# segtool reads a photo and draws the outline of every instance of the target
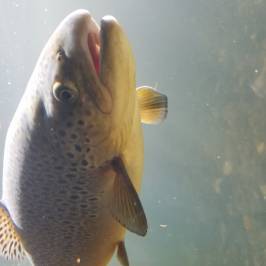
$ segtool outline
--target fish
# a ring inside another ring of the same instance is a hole
[[[122,266],[129,266],[129,261],[125,245],[125,235],[127,230],[144,237],[148,229],[148,222],[139,196],[143,172],[143,133],[142,124],[158,124],[167,117],[167,96],[148,86],[136,87],[135,64],[131,46],[122,27],[116,19],[109,15],[103,17],[99,26],[87,10],[79,9],[67,15],[52,34],[41,53],[7,131],[4,150],[2,193],[0,208],[0,254],[10,260],[21,260],[27,257],[34,266],[106,266],[115,253]]]

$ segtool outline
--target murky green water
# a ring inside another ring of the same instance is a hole
[[[145,126],[145,172],[141,197],[149,220],[149,234],[144,238],[128,233],[126,242],[131,265],[136,266],[221,266],[262,266],[266,264],[266,118],[266,59],[266,0],[233,0],[229,1],[213,0],[132,1],[128,0],[106,1],[68,1],[0,0],[0,147],[2,152],[6,130],[39,54],[49,35],[66,14],[78,8],[87,8],[98,21],[105,14],[113,14],[124,27],[132,44],[137,62],[137,84],[148,84],[157,87],[169,97],[169,115],[167,121],[159,126]],[[2,260],[0,265],[17,265]],[[111,265],[119,265],[115,258]]]

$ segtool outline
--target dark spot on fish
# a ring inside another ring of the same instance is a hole
[[[87,116],[91,116],[91,111],[90,110],[86,110],[85,113]]]
[[[57,161],[58,160],[57,157],[53,156],[51,157],[52,161]]]
[[[86,160],[82,160],[81,164],[82,162],[82,165],[87,166],[88,165],[88,161]]]
[[[68,224],[68,229],[71,231],[75,229],[75,225],[74,227],[71,223],[69,226]]]
[[[91,149],[89,147],[88,149],[87,147],[86,152],[89,153]]]
[[[79,144],[75,144],[74,146],[76,150],[76,151],[81,152],[82,150],[81,146]]]
[[[72,172],[77,172],[77,168],[76,167],[72,167],[68,169]]]
[[[74,178],[76,176],[74,174],[68,173],[70,174],[66,174],[66,177],[70,178]]]
[[[81,180],[80,179],[77,183],[81,185],[85,185],[85,181]]]
[[[73,189],[76,190],[81,191],[82,189],[82,187],[77,186],[73,186]]]
[[[92,202],[93,202],[98,200],[98,198],[94,197],[88,199]]]
[[[69,152],[68,151],[67,156],[70,158],[74,158],[74,154]]]
[[[76,199],[80,198],[76,195],[72,195],[70,198],[74,200],[78,200]]]
[[[42,167],[42,163],[41,162],[37,162],[36,165],[38,167]]]
[[[58,165],[60,166],[55,166],[54,169],[59,170],[63,170],[63,166]]]
[[[69,241],[71,238],[71,236],[64,234],[63,237],[65,240]]]
[[[86,143],[90,143],[90,139],[86,137],[85,140]]]
[[[96,218],[96,214],[90,214],[90,216],[89,214],[90,218]]]
[[[55,177],[53,175],[49,174],[48,174],[45,176],[49,179],[53,179]]]
[[[75,134],[71,134],[71,138],[74,139],[78,138],[77,137],[77,135]]]
[[[82,126],[85,124],[83,120],[78,120],[78,124]]]
[[[67,122],[66,125],[69,129],[70,128],[73,126],[73,123],[71,122]]]
[[[66,184],[67,183],[66,180],[62,179],[59,179],[58,182],[60,184]]]

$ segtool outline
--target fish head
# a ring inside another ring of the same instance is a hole
[[[113,122],[124,120],[125,114],[132,116],[135,106],[136,99],[135,84],[135,67],[134,58],[128,41],[120,25],[114,17],[108,16],[103,17],[99,27],[88,11],[84,10],[77,10],[66,17],[60,24],[51,36],[40,57],[33,75],[32,83],[36,88],[36,76],[38,94],[42,100],[46,115],[50,118],[54,118],[59,122],[64,117],[69,114],[69,110],[74,111],[79,117],[88,112],[93,111],[102,117]],[[85,113],[83,109],[88,109]]]

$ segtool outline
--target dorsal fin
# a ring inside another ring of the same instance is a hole
[[[19,236],[11,218],[5,206],[1,203],[0,204],[0,254],[8,260],[16,260],[20,261],[24,258],[26,254],[21,241],[20,236]]]
[[[168,105],[167,96],[158,92],[154,88],[146,86],[142,86],[142,87],[137,88],[137,96],[140,109],[141,121],[142,123],[149,124],[157,124],[161,122],[166,118],[168,109]]]

